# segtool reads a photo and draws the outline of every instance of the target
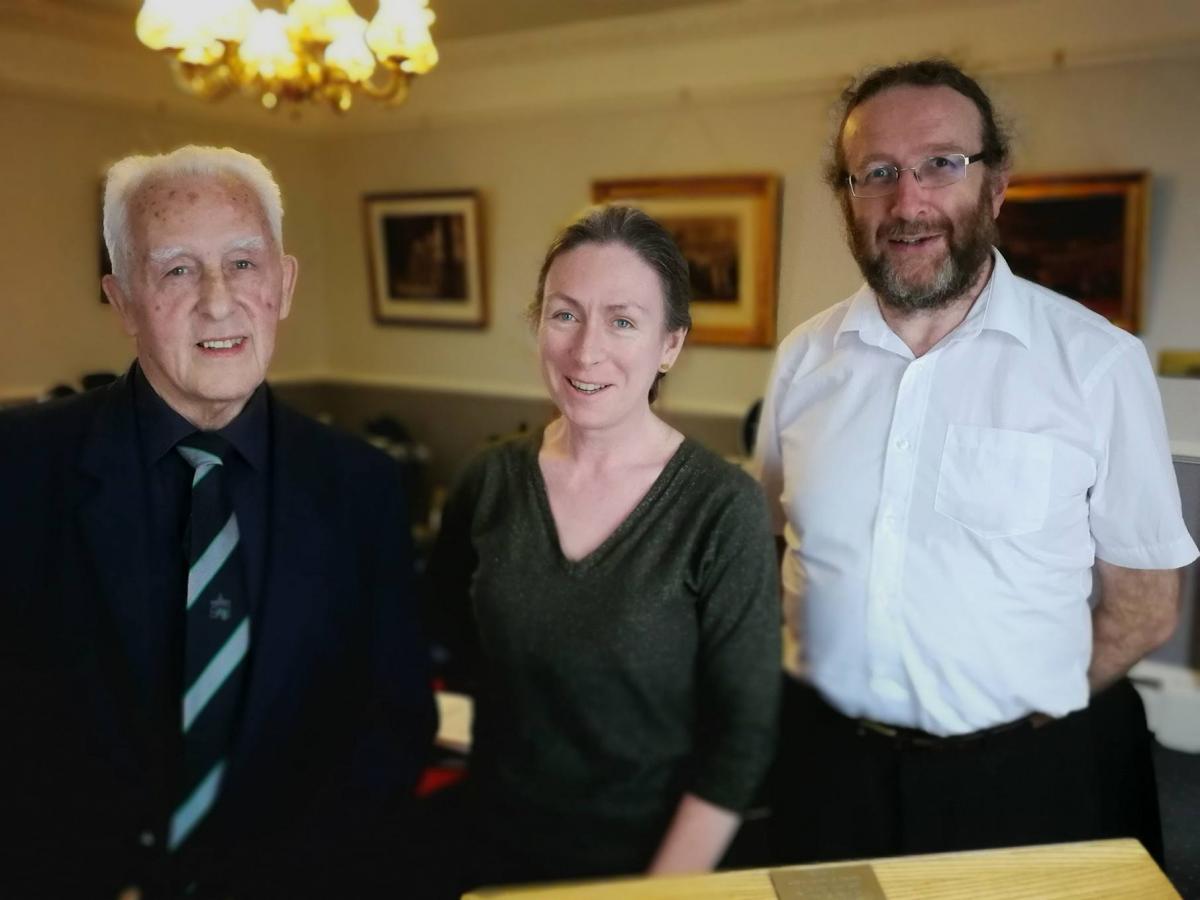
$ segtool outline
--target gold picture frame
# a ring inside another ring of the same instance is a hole
[[[693,344],[757,347],[773,347],[775,340],[778,272],[781,181],[777,175],[765,174],[630,178],[593,181],[592,200],[597,203],[624,203],[644,210],[670,231],[690,265],[693,290],[692,311],[693,325],[688,338]]]
[[[1146,171],[1013,176],[997,221],[1000,233],[997,245],[1016,274],[1074,299],[1123,328],[1136,334],[1142,325],[1142,306],[1150,179]]]
[[[484,328],[489,320],[483,260],[483,222],[480,197],[474,190],[409,193],[367,194],[363,201],[367,256],[373,316],[377,324],[390,325]]]

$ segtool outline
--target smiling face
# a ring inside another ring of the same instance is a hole
[[[917,184],[912,172],[902,172],[896,191],[891,195],[875,198],[856,198],[843,191],[843,207],[852,251],[868,283],[884,303],[902,310],[934,309],[948,305],[974,287],[986,274],[995,237],[995,220],[1003,201],[1006,176],[979,163],[970,166],[963,181],[934,189]],[[853,172],[876,163],[910,167],[933,155],[947,153],[976,154],[982,147],[982,117],[972,101],[948,86],[920,87],[906,85],[885,90],[855,108],[847,119],[842,138],[847,168]]]
[[[200,428],[219,428],[235,418],[264,377],[273,352],[277,325],[289,312],[297,268],[294,258],[282,255],[255,193],[240,181],[231,178],[189,176],[148,183],[131,199],[129,211],[130,260],[128,282],[124,287],[111,274],[104,279],[104,289],[121,316],[126,332],[135,338],[139,364],[155,391],[176,411]]]
[[[686,330],[666,331],[663,289],[657,273],[632,250],[620,243],[587,243],[557,257],[547,272],[537,334],[542,374],[554,403],[572,426],[589,429],[608,429],[633,422],[649,412],[648,393],[661,366],[671,366],[681,350]]]

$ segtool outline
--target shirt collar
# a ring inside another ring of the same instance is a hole
[[[965,319],[952,333],[956,340],[967,340],[985,329],[1008,333],[1028,348],[1030,344],[1031,314],[1027,297],[1017,290],[1017,279],[998,250],[993,248],[993,267],[991,275]],[[903,344],[887,324],[880,311],[875,293],[865,283],[852,297],[836,337],[848,332],[856,332],[864,343],[902,352],[896,343]]]
[[[1032,312],[1028,295],[1019,289],[1018,280],[999,251],[993,248],[993,272],[980,298],[987,302],[975,304],[980,308],[981,323],[978,328],[1000,331],[1008,333],[1028,349],[1031,344],[1031,327]]]
[[[198,429],[171,407],[155,392],[139,366],[134,364],[134,400],[141,442],[147,460],[152,466],[174,449],[178,442]],[[265,383],[257,388],[237,417],[217,433],[227,440],[250,466],[260,472],[266,468],[269,426],[267,389]]]
[[[887,336],[896,337],[880,313],[876,294],[864,283],[851,298],[846,313],[838,329],[835,339],[848,332],[856,332],[864,343],[884,347],[890,344]]]

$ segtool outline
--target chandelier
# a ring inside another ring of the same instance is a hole
[[[281,100],[326,102],[342,113],[350,108],[355,92],[396,105],[406,100],[409,80],[432,69],[439,59],[429,29],[435,17],[426,0],[380,0],[375,16],[369,22],[355,11],[348,0],[285,0],[284,10],[258,9],[252,0],[145,0],[136,20],[136,35],[143,44],[170,57],[178,81],[185,90],[206,99],[219,99],[237,88],[258,97],[265,108],[275,109]]]

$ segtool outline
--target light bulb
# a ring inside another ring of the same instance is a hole
[[[204,43],[212,39],[208,25],[209,11],[201,4],[192,3],[187,0],[145,0],[136,20],[136,35],[145,45],[155,50],[178,49]]]
[[[376,58],[366,44],[364,37],[367,26],[367,21],[356,15],[352,18],[341,18],[330,23],[330,28],[333,38],[326,49],[324,56],[326,64],[341,71],[350,82],[365,81],[371,77],[376,67]]]
[[[404,69],[418,74],[426,72],[436,64],[438,56],[428,29],[435,19],[434,13],[427,8],[427,0],[380,0],[380,7],[367,29],[366,39],[369,47],[381,59],[407,59]]]
[[[286,17],[276,10],[259,11],[239,49],[239,55],[250,74],[269,79],[297,77],[301,72],[300,60],[289,40]]]
[[[287,10],[289,28],[295,36],[304,41],[314,41],[320,43],[328,43],[337,38],[335,30],[336,24],[345,19],[360,19],[348,0],[293,0]]]

